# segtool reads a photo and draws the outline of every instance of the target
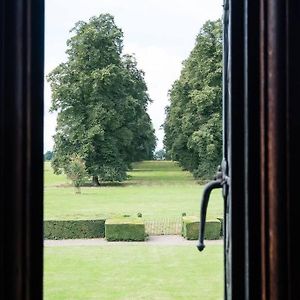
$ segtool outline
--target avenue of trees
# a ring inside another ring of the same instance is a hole
[[[147,113],[147,107],[151,100],[148,95],[143,72],[137,68],[137,63],[134,57],[122,54],[123,40],[122,30],[115,25],[113,16],[107,14],[103,14],[98,17],[93,17],[87,22],[78,22],[72,30],[73,35],[67,42],[67,61],[59,65],[46,77],[50,83],[52,92],[52,103],[51,110],[58,112],[56,132],[54,138],[55,143],[51,163],[56,173],[67,170],[73,156],[80,157],[85,166],[87,173],[93,180],[94,184],[99,184],[99,180],[104,181],[121,181],[126,179],[126,173],[132,162],[147,159],[152,159],[156,143],[154,132],[150,117]]]
[[[221,20],[206,22],[197,36],[195,46],[187,60],[183,64],[183,68],[179,79],[173,85],[169,93],[170,104],[166,109],[167,116],[164,125],[165,134],[164,143],[168,156],[178,161],[183,168],[193,173],[196,178],[210,178],[216,171],[217,165],[221,163],[222,147],[222,40],[222,33]]]

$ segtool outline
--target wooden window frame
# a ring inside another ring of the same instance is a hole
[[[1,194],[0,207],[1,232],[0,236],[1,242],[1,284],[0,289],[1,299],[42,299],[43,283],[43,121],[44,41],[44,1],[38,0],[0,0],[0,73],[0,176]]]
[[[300,164],[300,149],[298,141],[300,130],[300,119],[298,115],[300,108],[300,75],[300,51],[298,30],[300,26],[300,5],[298,0],[229,0],[225,2],[229,9],[229,63],[228,67],[229,81],[227,82],[229,102],[227,127],[229,131],[228,156],[230,185],[226,208],[230,213],[228,228],[230,248],[226,256],[227,261],[226,294],[227,299],[299,299],[299,270],[297,266],[296,243],[299,226],[297,220],[298,184],[297,180]],[[0,170],[1,198],[0,202],[1,238],[1,284],[0,288],[2,299],[43,299],[43,105],[44,31],[44,0],[0,0],[0,77]]]
[[[229,95],[228,122],[229,133],[228,158],[230,185],[227,207],[231,212],[228,224],[230,251],[225,256],[228,261],[227,268],[230,275],[227,284],[227,299],[300,299],[299,285],[300,279],[296,255],[296,240],[300,225],[296,223],[297,184],[298,172],[300,165],[300,149],[299,145],[300,121],[298,114],[300,107],[300,77],[298,73],[300,65],[300,37],[297,33],[300,26],[300,2],[295,0],[243,0],[224,1],[229,5],[230,14],[229,37],[229,79],[227,86]]]

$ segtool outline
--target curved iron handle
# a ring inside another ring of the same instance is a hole
[[[217,179],[210,182],[204,187],[203,195],[201,203],[200,214],[199,233],[199,238],[197,247],[199,251],[201,251],[205,248],[204,241],[205,226],[207,209],[208,204],[210,195],[213,189],[222,188],[223,183],[221,179]]]

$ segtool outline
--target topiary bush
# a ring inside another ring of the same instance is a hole
[[[205,239],[210,240],[215,240],[220,238],[221,230],[221,224],[220,220],[216,220],[218,219],[214,220],[210,220],[206,221],[205,232]]]
[[[199,236],[199,218],[198,218],[194,216],[183,216],[182,219],[182,236],[187,239],[190,240],[197,240]],[[218,220],[208,220],[207,222],[206,220],[205,233],[205,239],[210,240],[218,239],[220,238],[221,226],[221,222]]]
[[[199,218],[198,218],[194,216],[183,216],[182,219],[182,236],[187,239],[190,240],[194,240],[198,239],[199,231]]]
[[[105,225],[105,236],[108,241],[144,241],[146,236],[145,231],[145,224],[141,218],[118,217],[120,218],[114,218],[106,220]]]
[[[97,220],[50,220],[44,221],[44,239],[76,239],[83,238],[81,239],[88,238],[103,238],[105,231],[105,219],[101,219]]]

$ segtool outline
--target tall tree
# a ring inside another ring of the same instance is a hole
[[[51,151],[47,151],[44,155],[44,160],[46,161],[50,161],[51,160],[53,156],[53,152]]]
[[[132,56],[122,55],[123,41],[123,32],[115,25],[113,16],[107,14],[103,14],[98,17],[93,17],[87,22],[79,21],[71,31],[74,35],[67,41],[67,49],[68,59],[53,70],[48,76],[52,91],[52,105],[51,110],[58,112],[56,133],[54,137],[54,155],[52,163],[55,172],[59,172],[66,167],[70,157],[75,154],[84,159],[87,170],[97,184],[99,179],[105,181],[123,181],[126,177],[126,171],[130,163],[137,159],[147,158],[153,151],[155,147],[155,137],[151,122],[146,110],[150,100],[148,95],[143,72],[137,68],[136,60]]]
[[[164,142],[167,152],[174,160],[178,160],[182,167],[192,172],[196,177],[207,178],[211,177],[221,160],[222,146],[222,90],[221,86],[222,78],[222,47],[221,20],[209,21],[204,24],[197,37],[195,46],[187,60],[183,63],[183,67],[180,78],[173,85],[169,94],[170,102],[170,106],[166,108],[166,120],[164,124],[165,136]]]

